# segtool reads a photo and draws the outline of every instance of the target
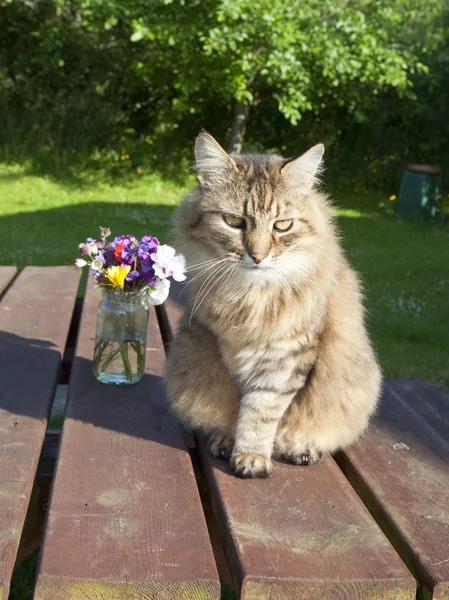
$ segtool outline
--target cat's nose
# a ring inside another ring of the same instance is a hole
[[[260,264],[268,255],[268,253],[256,252],[252,252],[250,255],[252,259],[256,264]]]

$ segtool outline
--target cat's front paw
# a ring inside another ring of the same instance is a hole
[[[232,438],[221,433],[216,432],[210,435],[208,441],[208,449],[211,455],[215,458],[220,458],[225,460],[229,460],[231,456],[232,450],[234,445],[234,441]]]
[[[318,451],[313,451],[307,450],[298,454],[288,453],[283,453],[279,457],[286,461],[296,465],[308,466],[316,463],[321,461],[323,454]]]
[[[266,478],[272,476],[272,463],[270,458],[264,455],[255,453],[233,453],[230,460],[231,467],[235,475],[242,478]]]

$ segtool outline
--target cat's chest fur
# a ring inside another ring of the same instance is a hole
[[[204,324],[215,334],[223,361],[230,373],[243,383],[247,383],[257,378],[257,385],[268,385],[275,388],[285,382],[285,373],[291,372],[300,361],[303,354],[310,356],[310,347],[317,347],[325,303],[306,297],[292,297],[288,295],[266,293],[257,297],[251,296],[241,299],[238,305],[222,302],[220,308],[212,301],[210,307],[206,305],[201,315]]]
[[[277,342],[280,338],[289,337],[296,331],[306,331],[313,327],[323,311],[323,296],[299,294],[293,290],[285,291],[265,289],[243,292],[237,297],[223,297],[215,299],[212,295],[205,301],[198,312],[199,319],[220,336],[225,337],[230,340],[243,337],[254,344]]]
[[[244,380],[252,377],[254,373],[265,372],[273,384],[273,375],[278,372],[281,379],[283,370],[292,370],[300,355],[317,342],[317,334],[309,334],[296,330],[291,336],[258,344],[249,342],[244,339],[229,341],[225,339],[219,340],[220,353],[224,362],[231,373],[239,378]]]

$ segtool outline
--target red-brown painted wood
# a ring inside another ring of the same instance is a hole
[[[219,581],[190,457],[185,447],[181,429],[168,410],[164,396],[162,376],[165,357],[155,312],[151,311],[147,347],[147,365],[144,380],[133,386],[107,386],[96,381],[90,371],[99,291],[89,287],[84,305],[76,354],[71,376],[66,414],[35,594],[36,600],[135,600],[140,599],[177,600],[217,600],[220,595]]]
[[[437,431],[445,438],[449,440],[449,390],[435,387],[421,380],[413,379],[388,379],[388,387],[395,392],[425,420]]]
[[[397,382],[392,386],[387,381],[379,414],[361,440],[346,450],[340,459],[342,467],[369,504],[373,512],[383,523],[405,560],[421,583],[426,598],[432,597],[436,600],[449,600],[449,427],[445,429],[445,438],[433,428],[410,406],[419,404],[421,386],[414,388],[405,385],[399,395]],[[420,410],[425,415],[425,401]],[[430,413],[434,419],[435,404]],[[443,432],[444,423],[443,419],[439,425]]]
[[[4,600],[8,597],[10,581],[46,429],[48,415],[58,378],[63,350],[68,332],[79,281],[79,270],[74,267],[26,267],[0,302],[0,598]]]
[[[0,296],[17,272],[17,268],[13,266],[0,266]]]
[[[208,454],[204,444],[200,442],[199,447],[204,475],[214,503],[218,523],[222,530],[231,569],[243,600],[315,600],[327,598],[352,600],[365,599],[376,600],[415,599],[416,583],[333,459],[328,456],[323,463],[310,467],[301,467],[275,462],[272,480],[241,480],[231,474],[228,463],[212,459]],[[166,321],[175,329],[183,308],[171,298],[166,304]]]

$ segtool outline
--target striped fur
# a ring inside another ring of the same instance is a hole
[[[172,347],[167,366],[166,382],[169,399],[174,409],[184,422],[209,434],[212,454],[230,459],[234,472],[241,477],[262,477],[271,475],[271,458],[280,456],[297,464],[312,464],[327,452],[332,452],[353,441],[362,433],[375,409],[379,394],[380,372],[365,329],[361,292],[357,277],[343,255],[328,199],[315,186],[323,149],[318,146],[293,162],[277,156],[228,156],[208,134],[201,134],[196,145],[200,186],[186,196],[177,214],[176,226],[191,275],[188,286],[189,307]],[[227,214],[245,218],[246,229],[231,228],[222,217]],[[273,222],[293,218],[293,227],[286,233],[274,231]],[[267,257],[257,266],[250,257],[255,252]]]

